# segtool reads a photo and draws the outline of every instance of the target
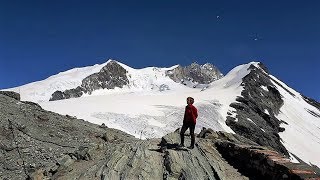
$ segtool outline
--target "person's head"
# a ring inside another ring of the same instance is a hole
[[[189,98],[188,96],[187,101],[188,106],[189,104],[193,104],[194,102],[194,98],[190,97]]]

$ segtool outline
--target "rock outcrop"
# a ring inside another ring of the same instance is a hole
[[[196,63],[192,63],[191,65],[184,67],[180,66],[180,65],[174,69],[166,71],[166,75],[168,76],[174,81],[178,83],[181,83],[188,86],[196,87],[200,85],[206,85],[210,83],[223,77],[223,75],[219,70],[218,68],[213,65],[209,63],[203,64],[205,65],[200,65]]]
[[[0,94],[7,96],[8,96],[17,100],[20,101],[20,94],[12,91],[0,91]]]
[[[120,65],[115,61],[110,61],[107,65],[102,68],[99,73],[95,73],[83,79],[81,85],[73,89],[69,89],[62,92],[63,91],[57,91],[53,93],[51,99],[50,97],[50,101],[65,99],[80,97],[85,93],[91,94],[94,90],[103,89],[113,89],[117,87],[121,88],[129,83],[129,81],[126,75],[127,71]]]
[[[124,86],[130,84],[127,75],[127,70],[120,65],[117,61],[112,60],[100,70],[100,72],[90,75],[82,80],[82,84],[75,88],[62,91],[55,91],[51,96],[50,101],[80,97],[84,94],[91,94],[93,91],[101,89],[113,89],[117,87],[121,88]],[[181,83],[189,87],[198,88],[205,88],[210,83],[224,76],[222,74],[218,69],[218,68],[209,63],[202,65],[196,63],[192,63],[191,65],[185,67],[179,66],[171,70],[166,71],[166,75],[174,81],[178,83]],[[163,84],[158,86],[160,92],[161,91],[170,90],[169,85]]]
[[[271,147],[285,155],[289,156],[287,151],[280,141],[279,131],[280,132],[285,130],[280,127],[280,123],[285,123],[276,118],[275,115],[279,113],[280,107],[284,104],[280,93],[271,82],[273,81],[270,77],[267,70],[264,65],[260,63],[258,67],[252,65],[249,67],[251,71],[248,75],[243,78],[242,85],[244,89],[241,93],[242,97],[238,97],[234,103],[229,105],[235,109],[235,112],[229,112],[229,116],[227,117],[226,124],[231,127],[232,130],[238,134],[243,136],[259,144],[259,145]],[[236,117],[232,117],[232,113],[236,113]]]
[[[178,146],[179,139],[179,129],[159,139],[141,140],[118,130],[112,129],[103,124],[99,126],[71,116],[64,116],[43,110],[39,105],[22,102],[8,96],[0,94],[0,175],[1,179],[112,179],[228,179],[316,179],[320,178],[318,169],[302,164],[293,164],[283,156],[270,148],[260,146],[251,140],[239,135],[222,132],[216,132],[210,129],[203,129],[196,138],[196,145],[194,149],[190,149]],[[190,138],[186,136],[186,145],[190,144]]]

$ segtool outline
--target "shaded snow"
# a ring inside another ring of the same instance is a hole
[[[304,101],[301,95],[297,92],[280,81],[274,77],[273,77],[276,81],[296,96],[291,96],[288,92],[275,83],[273,83],[279,91],[283,97],[284,103],[282,107],[280,108],[280,112],[277,116],[278,119],[286,122],[289,124],[281,124],[281,126],[285,128],[285,131],[280,133],[279,134],[282,140],[283,144],[289,152],[297,156],[301,159],[307,163],[316,165],[320,168],[320,158],[319,154],[320,146],[320,118],[312,115],[305,110],[305,108],[309,109],[315,112],[320,113],[318,109]]]

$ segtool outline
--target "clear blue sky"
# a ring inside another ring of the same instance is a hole
[[[68,69],[102,63],[111,58],[118,60],[134,68],[140,68],[148,66],[168,67],[177,64],[187,65],[194,61],[201,63],[209,62],[215,64],[224,74],[237,65],[250,62],[254,60],[263,62],[269,69],[271,73],[298,91],[319,101],[320,93],[320,1],[314,0],[268,1],[264,0],[246,1],[232,0],[208,1],[168,0],[154,1],[150,0],[106,1],[83,1],[79,0],[33,1],[0,0],[0,89],[18,86],[43,79]]]

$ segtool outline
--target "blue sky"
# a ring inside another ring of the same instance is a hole
[[[0,89],[18,86],[43,79],[68,69],[102,63],[111,58],[115,59],[132,67],[139,68],[149,66],[168,67],[176,64],[187,65],[195,61],[199,63],[209,62],[214,64],[225,74],[235,66],[252,61],[262,61],[268,68],[271,73],[299,92],[320,101],[320,82],[319,78],[320,66],[320,1],[313,0],[307,1],[298,0],[294,1],[259,1],[230,1],[191,1],[187,0],[179,1],[170,0],[152,1],[83,1],[79,0],[35,1],[21,1],[9,0],[0,2]]]

